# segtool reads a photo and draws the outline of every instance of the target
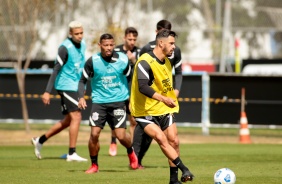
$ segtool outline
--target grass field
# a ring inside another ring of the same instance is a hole
[[[108,156],[108,144],[102,143],[99,158],[99,173],[88,175],[83,172],[90,166],[90,161],[78,163],[69,163],[59,157],[67,151],[68,147],[66,141],[59,145],[50,143],[44,146],[42,152],[43,160],[37,160],[33,154],[33,148],[27,140],[21,145],[14,143],[12,139],[9,144],[1,145],[2,138],[1,136],[0,147],[0,184],[6,184],[10,183],[17,184],[59,183],[66,184],[90,183],[105,184],[129,184],[133,183],[140,184],[167,184],[169,180],[169,170],[166,158],[161,152],[157,144],[152,144],[143,162],[145,170],[130,170],[128,167],[128,160],[125,149],[119,144],[117,157],[112,157]],[[235,172],[237,179],[236,184],[279,184],[282,180],[282,145],[273,143],[271,144],[264,144],[216,143],[206,143],[185,143],[180,145],[181,153],[181,159],[185,162],[196,177],[192,183],[201,184],[209,184],[213,183],[213,176],[216,171],[223,167],[227,167],[231,169]],[[278,140],[282,138],[281,130],[251,130],[256,137],[263,135],[265,137],[274,137]],[[15,136],[14,132],[18,131],[21,125],[4,125],[0,124],[0,136],[8,132]],[[213,134],[210,138],[221,135],[227,138],[227,135],[236,136],[236,130],[228,129],[223,131],[219,129],[211,132]],[[77,148],[79,154],[84,157],[89,158],[88,153],[87,142],[79,144]],[[179,128],[180,138],[182,134],[198,134],[201,130],[188,128]],[[33,125],[32,129],[41,132],[43,127],[46,131],[48,125]],[[88,131],[85,130],[87,135],[79,134],[87,139]],[[58,135],[54,142],[62,138]],[[62,137],[67,133],[63,132]],[[109,133],[109,129],[104,131]]]

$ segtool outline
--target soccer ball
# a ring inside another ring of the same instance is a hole
[[[236,177],[234,172],[228,168],[222,168],[218,170],[214,175],[214,184],[235,184],[236,180]]]

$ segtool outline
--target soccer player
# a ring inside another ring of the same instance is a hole
[[[78,83],[80,79],[85,61],[85,53],[86,47],[85,43],[83,39],[83,27],[81,23],[77,21],[73,21],[69,23],[69,37],[63,41],[58,50],[58,53],[53,71],[49,79],[47,86],[43,95],[42,96],[42,100],[45,105],[50,105],[50,94],[54,84],[54,86],[61,98],[61,102],[62,114],[64,115],[64,119],[63,119],[51,127],[46,133],[39,137],[35,137],[31,140],[34,147],[34,151],[37,158],[41,160],[41,154],[40,152],[43,145],[48,139],[60,132],[69,126],[69,149],[66,160],[69,161],[87,161],[87,159],[80,157],[76,152],[76,145],[81,119],[82,118],[81,111],[77,106],[78,102],[78,97],[77,93],[78,87]]]
[[[136,169],[138,166],[138,160],[132,146],[130,135],[126,131],[126,102],[129,97],[128,82],[128,78],[130,78],[130,74],[131,68],[127,56],[120,52],[115,52],[114,49],[115,44],[113,36],[110,34],[104,34],[100,36],[99,45],[101,52],[95,54],[87,60],[84,67],[83,74],[79,82],[79,101],[78,108],[85,109],[87,105],[84,96],[85,87],[87,80],[91,78],[92,102],[92,107],[89,119],[89,124],[91,127],[91,132],[88,145],[92,166],[85,172],[89,174],[98,172],[98,154],[100,149],[99,138],[101,131],[104,127],[107,121],[112,130],[114,130],[116,136],[120,143],[126,148],[130,164],[129,164],[132,169]]]
[[[133,146],[136,154],[138,158],[139,167],[140,169],[144,168],[142,165],[142,160],[150,145],[152,141],[152,138],[145,134],[141,127],[137,124],[135,128],[135,130],[133,140]],[[174,81],[174,91],[176,95],[176,97],[178,97],[182,83],[182,66],[181,55],[181,51],[179,47],[175,46],[175,48],[171,55],[168,58],[175,72]],[[160,20],[156,25],[156,33],[160,32],[159,31],[164,29],[171,30],[172,26],[170,22],[167,20]],[[140,52],[140,56],[145,53],[152,51],[155,48],[156,44],[156,40],[153,40],[147,44],[142,48]],[[169,140],[171,144],[178,145],[178,140]]]
[[[181,182],[191,181],[192,181],[194,176],[184,164],[179,157],[179,145],[171,144],[171,140],[176,140],[178,144],[177,128],[174,119],[173,113],[178,113],[179,107],[176,94],[173,87],[172,70],[172,65],[168,58],[168,57],[172,55],[175,48],[175,39],[176,33],[167,29],[163,29],[158,32],[156,36],[156,45],[153,51],[141,55],[136,64],[133,76],[130,99],[130,108],[131,112],[139,126],[143,129],[145,133],[156,141],[164,154],[168,159],[170,170],[170,184],[182,183],[178,180],[178,168],[182,171]]]
[[[138,35],[138,31],[133,27],[130,27],[126,28],[124,36],[124,43],[117,46],[116,47],[114,50],[117,52],[121,52],[127,55],[128,58],[130,62],[131,68],[133,69],[134,67],[134,65],[137,60],[139,56],[140,48],[136,46],[137,39]],[[109,149],[109,155],[114,156],[116,156],[117,152],[117,146],[116,137],[114,133],[114,131],[112,131],[112,135],[111,142]],[[127,112],[129,121],[130,123],[130,127],[129,131],[131,136],[131,140],[133,137],[135,125],[137,124],[134,119],[130,114],[130,112],[128,108],[127,108]],[[129,90],[131,85],[131,81],[130,79],[129,86]],[[132,76],[133,71],[133,70],[132,70],[131,74]],[[128,107],[129,104],[127,104],[127,107]],[[128,100],[127,103],[129,102]]]

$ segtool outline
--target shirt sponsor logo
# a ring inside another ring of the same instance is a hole
[[[166,79],[162,81],[163,87],[163,91],[165,94],[169,91],[173,91],[173,88],[169,79]]]

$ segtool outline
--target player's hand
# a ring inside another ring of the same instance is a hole
[[[171,108],[173,108],[177,106],[176,100],[162,95],[156,92],[155,92],[152,97],[152,98],[164,103],[166,105]]]
[[[45,105],[49,105],[50,103],[50,93],[46,92],[44,92],[44,94],[42,96],[42,100],[44,104]]]
[[[87,106],[86,102],[84,98],[80,98],[78,104],[78,108],[85,110]]]
[[[136,58],[135,53],[134,55],[131,51],[127,51],[127,56],[131,63],[134,64],[135,64],[136,60]]]
[[[175,100],[171,98],[166,97],[165,99],[164,97],[163,103],[165,103],[168,107],[173,108],[177,106],[175,102],[177,100]]]

